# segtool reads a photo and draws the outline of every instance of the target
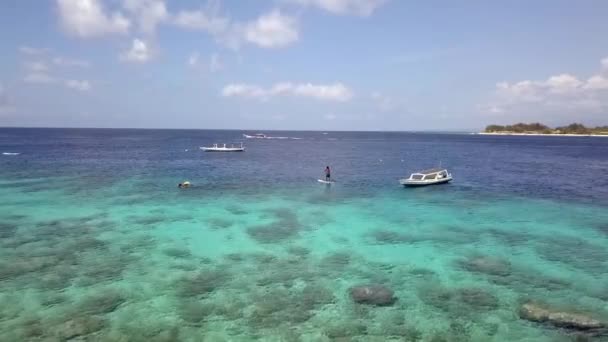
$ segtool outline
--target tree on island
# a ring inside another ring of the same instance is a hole
[[[592,130],[579,123],[573,123],[569,125],[562,127],[557,127],[555,130],[563,134],[591,134]]]
[[[487,126],[485,132],[491,133],[494,132],[500,132],[523,133],[545,133],[549,134],[553,131],[549,127],[543,124],[539,123],[532,123],[528,124],[522,123],[516,123],[518,124],[504,126],[498,125],[491,125]]]
[[[518,124],[504,126],[492,124],[487,126],[485,130],[486,133],[519,133],[542,134],[578,134],[582,135],[593,134],[599,134],[608,135],[608,126],[600,126],[593,128],[589,128],[580,123],[573,123],[569,125],[560,127],[553,129],[541,123],[516,123]]]

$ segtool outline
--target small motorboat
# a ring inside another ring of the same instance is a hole
[[[258,134],[251,135],[243,134],[244,137],[248,139],[264,139],[268,138],[265,134],[261,133],[256,133]]]
[[[236,145],[232,144],[228,147],[226,143],[220,146],[219,144],[213,144],[213,146],[209,147],[200,147],[200,149],[206,152],[241,152],[245,151],[245,148],[241,142],[240,144],[235,146]]]
[[[289,140],[287,139],[296,140],[301,140],[302,138],[295,137],[277,136],[269,136],[262,133],[258,133],[253,135],[243,134],[243,137],[247,139],[256,139],[277,140]]]
[[[410,187],[431,185],[438,184],[444,184],[449,182],[453,179],[451,174],[446,169],[442,168],[435,168],[416,172],[411,174],[409,178],[404,178],[399,180],[399,183],[404,186]]]

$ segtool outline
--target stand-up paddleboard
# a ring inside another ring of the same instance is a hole
[[[319,179],[318,180],[319,183],[328,184],[332,184],[336,182],[334,181],[330,181]]]

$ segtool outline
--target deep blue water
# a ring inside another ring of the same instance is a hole
[[[511,195],[602,204],[608,204],[608,139],[600,137],[483,136],[470,134],[373,132],[270,132],[269,135],[295,137],[302,140],[255,140],[242,138],[243,131],[95,129],[34,129],[0,128],[0,152],[19,152],[19,157],[2,156],[0,174],[4,178],[63,176],[89,177],[92,187],[103,187],[106,182],[134,176],[172,178],[174,183],[184,179],[208,187],[241,187],[245,189],[305,187],[311,185],[311,181],[322,176],[325,164],[332,167],[334,177],[345,190],[371,192],[397,188],[397,179],[417,170],[442,165],[452,172],[455,179],[449,191],[478,192],[484,195]],[[198,147],[216,143],[244,141],[247,149],[244,154],[224,154],[202,153]]]

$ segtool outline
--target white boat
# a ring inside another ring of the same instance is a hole
[[[258,134],[251,135],[243,134],[244,137],[248,139],[264,139],[268,138],[265,134],[261,133],[256,133]]]
[[[398,180],[401,185],[412,187],[417,186],[422,186],[448,183],[453,179],[451,174],[446,169],[442,168],[435,168],[416,172],[411,174],[409,178],[405,178]]]
[[[228,147],[226,143],[220,146],[219,144],[213,144],[213,146],[209,147],[200,147],[200,149],[206,152],[241,152],[245,151],[245,148],[241,142],[240,144],[235,146],[236,145],[232,144]]]
[[[296,140],[301,140],[302,138],[293,137],[279,136],[268,136],[262,133],[256,133],[258,134],[251,135],[243,134],[243,138],[244,137],[248,139],[254,139],[281,140],[289,140],[287,139]]]

